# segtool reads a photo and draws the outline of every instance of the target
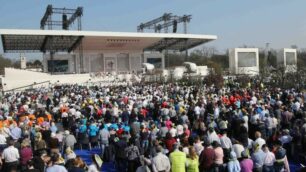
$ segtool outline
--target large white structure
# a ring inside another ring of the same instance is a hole
[[[180,51],[184,51],[210,41],[217,39],[217,36],[211,35],[205,35],[162,33],[137,33],[115,32],[80,31],[62,30],[28,30],[6,29],[0,29],[0,32],[4,53],[27,52],[34,52],[43,53],[43,64],[45,73],[33,72],[22,70],[10,69],[6,69],[5,75],[2,79],[2,84],[5,85],[4,89],[7,90],[35,83],[47,81],[51,83],[57,82],[62,83],[85,83],[92,79],[92,74],[100,76],[97,80],[100,82],[105,78],[110,77],[110,80],[121,79],[122,81],[131,78],[131,73],[142,72],[143,67],[142,64],[147,63],[154,65],[154,68],[163,73],[169,77],[169,71],[165,69],[165,60],[164,56],[161,52],[165,50]],[[199,73],[204,74],[205,68]],[[57,74],[52,76],[48,73]],[[113,75],[106,75],[110,73]]]
[[[131,82],[132,78],[140,82],[140,78],[132,74],[109,75],[93,76],[89,73],[81,74],[64,74],[52,75],[48,73],[39,72],[28,70],[17,69],[11,68],[5,68],[5,76],[0,76],[0,84],[2,84],[4,91],[13,90],[22,90],[27,89],[33,87],[47,87],[51,85],[58,84],[75,84],[86,85],[95,84],[103,86],[106,86],[114,84],[119,85],[117,84],[122,84]]]
[[[297,51],[296,49],[284,48],[278,52],[277,59],[277,63],[278,67],[282,67],[281,66],[285,67],[285,71],[288,72],[292,72],[296,71],[297,67]]]
[[[259,53],[258,48],[235,48],[229,50],[229,67],[231,74],[235,74],[252,75],[258,75],[259,73]]]
[[[61,30],[26,30],[4,29],[0,29],[0,33],[2,40],[3,48],[4,52],[43,52],[43,56],[44,72],[56,73],[60,74],[65,73],[89,73],[98,72],[121,73],[130,73],[137,72],[142,70],[142,63],[149,63],[154,65],[156,69],[165,69],[165,63],[164,56],[161,52],[165,50],[184,51],[210,41],[217,39],[217,36],[211,35],[205,35],[162,33],[142,33],[112,32],[81,31]]]

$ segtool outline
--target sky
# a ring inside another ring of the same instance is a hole
[[[39,29],[40,25],[40,21],[45,11],[48,4],[58,7],[75,8],[79,6],[83,6],[82,30],[105,31],[135,32],[138,24],[151,20],[169,12],[178,15],[191,14],[192,18],[188,26],[188,33],[197,34],[217,35],[219,39],[204,45],[216,47],[220,52],[224,52],[229,48],[240,47],[244,45],[261,48],[265,47],[265,43],[270,43],[270,47],[276,49],[290,47],[295,44],[300,48],[306,48],[306,0],[21,0],[0,0],[0,29]],[[20,54],[3,54],[7,56],[15,58]],[[29,58],[38,58],[39,55],[28,54]],[[0,53],[3,53],[1,44]]]

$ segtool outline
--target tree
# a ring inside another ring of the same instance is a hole
[[[213,86],[217,87],[218,88],[222,88],[224,84],[224,80],[222,75],[220,74],[215,73],[212,69],[207,76],[206,75],[203,81],[205,85],[206,84],[208,87]]]
[[[33,63],[33,67],[40,68],[42,67],[42,62],[39,60],[35,60]]]
[[[4,58],[1,54],[0,56],[0,74],[3,75],[4,75],[4,68],[7,67],[11,67],[12,65],[12,61],[10,59]]]

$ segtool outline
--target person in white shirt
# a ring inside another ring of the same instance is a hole
[[[20,157],[18,149],[14,147],[14,140],[9,140],[8,145],[8,147],[4,149],[4,150],[2,154],[2,159],[4,159],[5,165],[5,171],[11,171],[16,169],[16,171],[19,164],[19,159]]]
[[[232,143],[230,139],[230,138],[227,137],[227,132],[226,131],[222,131],[222,135],[220,139],[222,149],[223,148],[224,149],[231,150],[232,148]]]
[[[194,141],[194,147],[197,154],[199,156],[204,149],[204,146],[203,148],[202,143],[199,137],[197,136]]]
[[[194,111],[197,117],[199,117],[201,112],[201,110],[199,106],[197,106],[199,105],[195,106]]]
[[[261,134],[258,130],[256,133],[255,131],[255,137],[256,139],[253,144],[254,145],[258,144],[259,145],[259,149],[261,149],[264,144],[266,144],[266,141],[265,140],[261,138]]]
[[[172,137],[176,137],[177,133],[177,131],[175,127],[174,129],[174,125],[172,125],[169,131],[169,133],[170,133]]]
[[[218,136],[214,130],[214,128],[212,127],[210,127],[208,133],[208,137],[210,141],[211,144],[213,141],[217,141],[220,145],[220,140]]]
[[[169,172],[171,168],[170,161],[168,157],[161,152],[163,152],[163,148],[160,146],[158,146],[157,149],[157,154],[153,159],[152,166],[153,172],[157,172],[162,171]]]
[[[284,129],[286,130],[283,130],[282,135],[279,139],[282,143],[283,144],[287,144],[291,142],[293,138],[292,137],[291,135],[290,137],[290,131],[288,129]]]
[[[105,125],[102,130],[99,131],[99,138],[101,146],[102,154],[103,156],[104,152],[106,146],[107,147],[109,144],[110,133],[108,129],[107,125]]]
[[[177,135],[180,136],[184,133],[184,129],[182,125],[178,124],[180,125],[177,125],[176,129],[177,131]]]
[[[6,138],[4,134],[3,133],[3,129],[0,129],[0,151],[2,152],[6,146]]]
[[[264,159],[264,163],[263,167],[264,171],[270,171],[274,170],[274,166],[273,166],[275,161],[276,161],[274,153],[270,152],[268,147],[267,145],[263,145],[262,148],[263,152],[266,154]]]
[[[234,141],[233,142],[232,151],[234,151],[236,153],[237,157],[237,159],[241,158],[241,153],[245,150],[244,146],[240,143],[238,143],[240,142],[236,140]]]

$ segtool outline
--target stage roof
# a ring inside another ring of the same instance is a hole
[[[48,52],[52,51],[61,52],[70,52],[77,49],[82,41],[82,51],[112,50],[138,50],[151,51],[174,50],[183,51],[187,49],[193,48],[204,43],[217,39],[217,36],[211,35],[180,34],[176,33],[146,33],[114,32],[81,31],[51,30],[30,30],[8,29],[0,29],[0,32],[4,53],[25,52]]]

